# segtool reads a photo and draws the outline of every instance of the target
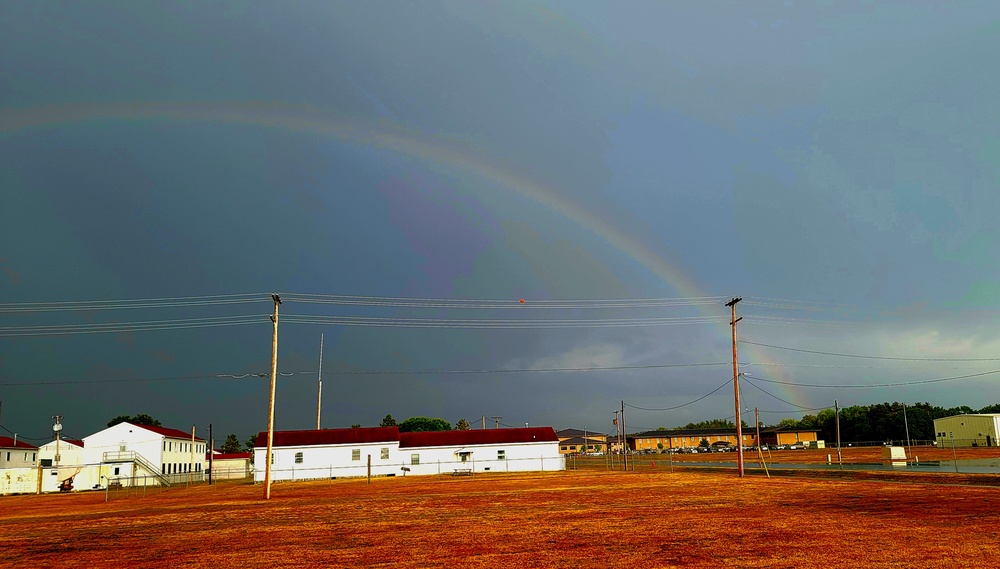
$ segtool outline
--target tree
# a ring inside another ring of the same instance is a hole
[[[662,442],[658,442],[657,445],[658,450],[661,454],[663,452],[664,446]]]
[[[387,414],[383,419],[380,424],[381,427],[389,427],[398,426],[396,421],[391,414]]]
[[[470,425],[468,421],[464,418],[460,418],[457,422],[455,426],[455,430],[470,430]]]
[[[706,438],[702,438],[699,443],[698,446],[702,448],[706,448],[710,447],[710,443],[709,442]]]
[[[229,454],[232,453],[239,453],[242,447],[241,443],[237,435],[233,434],[228,434],[225,441],[221,447],[221,452]]]
[[[351,428],[361,428],[361,424],[358,424],[356,423],[351,425]]]
[[[258,435],[252,435],[246,440],[245,445],[246,452],[253,453]]]
[[[399,425],[400,432],[416,432],[439,431],[447,431],[452,430],[451,423],[439,418],[415,417],[411,417]]]
[[[138,414],[134,416],[123,415],[115,417],[115,418],[108,422],[107,426],[110,427],[125,422],[137,425],[157,426],[161,426],[161,422],[147,414]]]
[[[719,428],[724,429],[735,428],[735,423],[727,419],[712,419],[703,421],[696,423],[690,423],[681,428],[685,429],[700,429]]]

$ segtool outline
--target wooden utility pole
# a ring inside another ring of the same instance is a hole
[[[724,305],[731,308],[732,350],[734,393],[735,395],[735,416],[737,447],[737,461],[738,477],[744,477],[744,472],[741,408],[739,384],[738,362],[737,357],[737,322],[743,318],[736,318],[736,304],[743,299],[739,297],[734,297]]]
[[[762,454],[760,448],[761,447],[759,421],[759,412],[758,407],[755,407],[755,428],[756,432],[755,437],[755,446],[757,447],[758,453],[762,461]]]
[[[214,454],[214,445],[213,426],[210,422],[209,429],[208,456],[209,465],[208,472],[208,480],[210,487],[213,483],[212,476],[213,476]]]
[[[485,420],[485,416],[486,415],[482,416],[482,429],[485,430],[486,428]]]
[[[500,416],[491,416],[491,420],[492,419],[495,421],[496,425],[495,429],[499,429],[499,421],[504,417]]]
[[[271,469],[273,446],[273,434],[274,408],[277,367],[278,323],[278,308],[281,303],[280,297],[276,294],[272,294],[272,298],[274,305],[274,310],[271,319],[273,324],[272,341],[272,349],[270,383],[268,414],[268,424],[267,443],[265,459],[265,478],[264,482],[265,490],[264,499],[269,501],[270,497],[271,475]]]
[[[321,332],[321,339],[319,361],[318,384],[317,409],[316,414],[316,430],[320,430],[321,426],[321,412],[322,390],[322,372],[323,354],[324,334]]]
[[[195,437],[195,425],[192,425],[191,434],[190,456],[189,471],[188,485],[189,487],[193,479],[194,467],[194,459]]]
[[[839,412],[839,404],[837,400],[835,400],[835,415],[836,437],[836,443],[838,455],[838,463],[841,469],[843,468],[842,464],[841,443],[840,433]]]
[[[625,409],[624,402],[622,399],[620,413],[622,424],[621,426],[622,430],[622,439],[623,445],[622,449],[623,453],[623,470],[627,472],[628,468],[628,446],[625,416]]]

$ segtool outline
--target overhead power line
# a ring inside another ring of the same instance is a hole
[[[647,411],[669,411],[685,407],[698,402],[712,395],[732,383],[732,379],[727,379],[727,381],[710,392],[698,398],[683,404],[671,407],[663,408],[647,408],[635,406],[625,403],[625,406],[633,409]]]
[[[884,383],[864,385],[854,384],[809,384],[761,378],[757,377],[756,380],[771,383],[785,385],[813,388],[846,389],[866,389],[907,386],[947,382],[986,376],[1000,373],[1000,370],[993,370],[984,372],[941,378],[903,382]]]
[[[302,324],[375,327],[416,328],[504,329],[559,328],[644,327],[714,323],[727,321],[725,317],[680,317],[646,318],[578,319],[455,319],[433,318],[384,318],[370,317],[293,315],[282,316],[282,322]]]
[[[496,374],[579,372],[681,368],[729,365],[728,361],[708,363],[665,364],[548,368],[509,368],[487,369],[447,369],[413,370],[325,371],[322,376],[426,375],[443,374]],[[70,385],[71,384],[116,383],[204,379],[244,379],[253,377],[268,378],[268,372],[245,372],[241,373],[226,373],[179,376],[121,379],[65,380],[29,381],[0,383],[0,386]],[[315,376],[316,370],[278,372],[278,376],[287,377],[302,375]]]
[[[895,357],[849,354],[801,349],[789,347],[755,342],[740,339],[740,343],[764,347],[811,354],[879,360],[902,361],[943,362],[977,362],[1000,361],[1000,358],[929,358]]]
[[[269,297],[263,293],[249,293],[245,294],[211,295],[198,296],[118,300],[73,301],[45,302],[11,303],[0,303],[0,313],[68,311],[104,310],[140,309],[151,308],[168,308],[190,306],[205,306],[262,302],[266,301]]]
[[[342,295],[285,293],[281,295],[285,302],[355,306],[467,309],[487,310],[498,309],[592,309],[670,307],[713,305],[722,297],[652,298],[624,299],[538,300],[512,299],[460,299]]]
[[[146,331],[188,329],[233,326],[256,324],[266,321],[267,315],[242,315],[238,316],[229,316],[163,320],[78,324],[51,325],[15,326],[0,327],[0,337],[31,336],[45,336]]]
[[[765,390],[753,382],[749,380],[747,376],[744,376],[743,378],[745,382],[749,384],[766,395],[770,396],[772,398],[797,408],[800,410],[811,410],[805,407],[794,403],[777,396]]]

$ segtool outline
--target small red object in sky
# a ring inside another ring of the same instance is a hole
[[[519,302],[523,304],[524,302],[525,304],[525,300],[524,299],[520,299],[520,301]]]

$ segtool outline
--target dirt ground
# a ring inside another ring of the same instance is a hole
[[[740,480],[731,473],[684,470],[674,472],[571,471],[562,473],[390,478],[287,483],[273,485],[271,501],[262,501],[262,485],[238,484],[171,489],[145,497],[135,494],[106,502],[102,492],[0,498],[0,566],[133,567],[651,567],[995,567],[1000,555],[996,514],[1000,499],[999,488],[959,485],[984,476],[897,477],[897,481],[749,476]]]

